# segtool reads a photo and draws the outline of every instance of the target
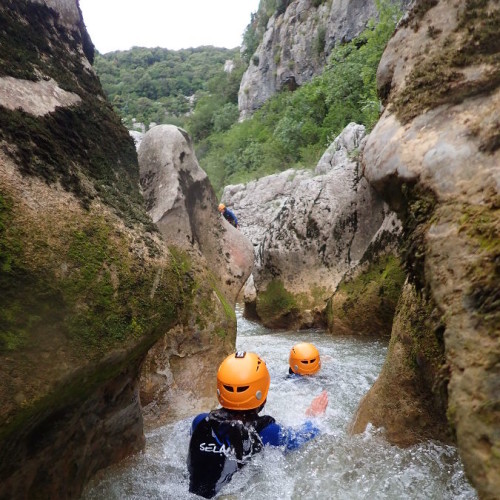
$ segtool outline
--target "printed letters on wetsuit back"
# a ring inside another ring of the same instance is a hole
[[[230,481],[233,474],[246,463],[251,456],[262,449],[262,442],[258,433],[262,429],[275,421],[269,416],[260,417],[255,414],[255,419],[245,422],[231,419],[235,416],[225,410],[221,409],[212,412],[198,424],[191,438],[188,460],[188,467],[190,475],[190,482],[189,491],[207,498],[211,498],[219,491],[222,486]]]

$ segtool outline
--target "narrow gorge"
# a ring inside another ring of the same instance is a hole
[[[500,58],[500,7],[497,0],[418,0],[401,6],[406,10],[384,52],[376,73],[381,116],[371,131],[354,121],[331,141],[314,168],[290,168],[246,183],[226,185],[220,199],[238,215],[240,228],[236,230],[217,213],[218,196],[196,156],[193,140],[185,129],[167,124],[151,127],[137,146],[107,99],[93,65],[95,49],[85,27],[78,0],[2,0],[0,10],[0,499],[80,498],[91,480],[111,466],[132,463],[147,477],[150,455],[159,478],[150,494],[183,499],[184,461],[162,461],[163,442],[182,449],[190,418],[217,405],[214,383],[218,363],[237,348],[263,350],[277,367],[289,338],[311,338],[333,355],[324,373],[340,380],[343,403],[335,402],[321,449],[309,455],[323,485],[360,483],[355,464],[348,463],[350,444],[361,462],[363,446],[370,446],[374,463],[363,464],[363,474],[369,474],[379,458],[391,495],[403,494],[391,481],[390,463],[411,461],[416,448],[426,471],[436,449],[441,467],[452,461],[453,495],[490,500],[500,498]],[[280,3],[268,20],[260,42],[239,86],[239,118],[248,120],[273,94],[293,91],[319,75],[332,48],[357,36],[377,12],[375,2],[294,0]],[[262,489],[272,498],[273,484],[257,464],[227,494]],[[289,468],[308,478],[302,463],[267,452],[286,471],[284,480],[278,467],[268,469],[287,485]],[[284,412],[291,399],[279,368],[272,375],[284,394],[271,409]],[[116,477],[138,495],[144,485],[126,470]],[[110,498],[116,486],[105,481],[85,498]],[[440,474],[429,490],[436,496],[447,484]],[[334,380],[319,379],[312,391],[323,385],[335,392]],[[297,484],[285,493],[290,498],[306,494]],[[362,364],[354,390],[347,372],[356,370]],[[401,482],[410,467],[401,464]]]

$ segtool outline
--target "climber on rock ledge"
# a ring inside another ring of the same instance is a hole
[[[230,210],[222,203],[220,203],[218,207],[219,211],[230,224],[237,228],[239,227],[238,225],[238,221],[234,213]]]

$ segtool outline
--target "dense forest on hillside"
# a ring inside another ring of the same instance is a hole
[[[198,159],[219,195],[225,185],[244,182],[290,168],[313,168],[326,148],[348,123],[352,121],[363,124],[370,130],[379,118],[380,106],[376,86],[376,71],[380,58],[401,14],[398,8],[383,0],[378,4],[379,14],[356,39],[334,49],[322,74],[293,92],[283,91],[272,98],[250,119],[238,123],[238,91],[241,77],[255,48],[262,36],[264,24],[272,14],[286,8],[287,0],[263,0],[244,33],[242,51],[210,48],[188,49],[192,57],[161,49],[133,49],[127,52],[106,54],[97,58],[96,69],[111,101],[129,127],[133,118],[141,122],[172,123],[187,129],[194,141]],[[231,72],[224,72],[224,62],[232,56],[235,69]],[[208,59],[207,49],[213,49],[211,63],[206,67]],[[195,94],[192,111],[187,97]],[[160,62],[153,60],[161,54],[168,56]],[[177,70],[169,73],[170,65]]]
[[[103,55],[96,54],[94,66],[110,102],[128,127],[132,126],[133,120],[148,125],[152,122],[182,124],[182,118],[193,109],[191,96],[205,91],[208,82],[224,71],[224,65],[227,60],[234,60],[235,67],[230,78],[235,80],[238,87],[244,68],[239,56],[239,49],[229,49],[207,46],[176,51],[160,48],[149,48],[135,47],[127,51],[115,51]]]
[[[197,146],[197,155],[201,165],[208,174],[213,185],[220,194],[225,185],[244,182],[290,168],[314,168],[323,152],[348,123],[355,122],[365,125],[369,132],[379,118],[381,107],[376,88],[376,70],[385,47],[401,14],[399,8],[387,3],[380,3],[379,8],[379,19],[371,21],[363,32],[355,39],[334,49],[323,73],[293,92],[283,91],[267,101],[265,105],[249,119],[233,125],[227,131],[221,132],[209,127],[205,116],[200,116],[198,105],[188,121],[187,126]]]

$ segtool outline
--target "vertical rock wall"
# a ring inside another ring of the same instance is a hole
[[[240,216],[242,230],[252,238],[256,255],[256,266],[253,276],[256,293],[256,314],[266,326],[295,328],[330,325],[332,331],[345,332],[339,322],[334,322],[330,314],[325,314],[325,307],[341,281],[351,275],[356,268],[361,273],[380,256],[394,253],[399,231],[399,223],[368,183],[360,171],[358,158],[363,146],[364,127],[353,123],[349,125],[327,150],[318,164],[314,173],[305,171],[289,171],[263,178],[243,186],[230,186],[225,189],[222,199]],[[354,332],[380,334],[379,327],[367,320],[364,331]],[[396,297],[391,299],[393,312],[402,282],[398,282]],[[375,306],[376,294],[371,296],[372,305],[378,312],[380,304]],[[392,313],[387,321],[392,322]]]
[[[500,95],[498,30],[500,15],[498,1],[419,2],[404,20],[388,45],[380,64],[378,75],[379,89],[385,100],[386,110],[368,140],[364,154],[365,176],[401,216],[405,241],[405,260],[411,283],[432,307],[436,327],[426,330],[414,330],[400,319],[408,314],[411,305],[402,303],[393,334],[394,356],[398,342],[407,337],[411,343],[421,343],[418,336],[443,338],[444,359],[440,361],[441,352],[419,355],[419,349],[407,349],[399,363],[408,363],[414,372],[414,389],[427,371],[428,360],[441,365],[439,372],[449,378],[446,415],[453,431],[468,475],[482,498],[497,498],[500,490],[500,339],[499,335],[500,311],[498,300],[500,242],[500,189],[499,123]],[[386,404],[377,388],[388,384],[390,362],[359,411],[390,427],[392,419],[388,406],[382,418],[375,417],[376,408]]]
[[[376,3],[371,0],[356,0],[344,1],[338,0],[319,2],[311,0],[292,0],[284,12],[275,14],[269,19],[262,41],[253,56],[240,84],[238,102],[241,118],[248,117],[277,92],[285,89],[294,90],[299,86],[309,81],[316,75],[321,73],[332,50],[338,44],[350,41],[362,32],[370,19],[377,16]],[[402,2],[403,9],[409,2]]]
[[[168,358],[179,391],[190,391],[194,400],[215,390],[197,382],[201,359],[221,359],[234,343],[235,319],[230,298],[237,293],[239,284],[217,274],[201,256],[200,248],[217,248],[210,231],[196,239],[204,244],[185,249],[158,231],[147,212],[139,186],[139,169],[133,141],[110,107],[91,65],[94,50],[80,16],[77,0],[18,1],[6,0],[0,6],[0,498],[77,498],[90,477],[99,470],[144,447],[142,408],[139,395],[139,378],[148,350],[169,344]],[[195,220],[214,197],[194,197],[185,181],[179,185],[180,195],[195,202],[188,205],[187,215]],[[185,399],[173,397],[168,403],[171,410],[183,406]],[[172,393],[169,379],[162,381],[164,391]],[[240,263],[239,280],[245,280],[244,263]],[[154,396],[143,385],[141,396]],[[216,361],[208,378],[215,379]],[[216,206],[207,206],[216,219]]]
[[[216,196],[206,174],[199,166],[188,133],[174,126],[162,125],[153,128],[145,134],[138,151],[141,183],[148,211],[166,241],[177,246],[190,257],[192,273],[203,273],[203,280],[214,288],[210,297],[202,296],[192,302],[192,310],[182,325],[177,325],[165,335],[148,354],[142,372],[141,398],[145,407],[146,424],[156,425],[170,419],[179,419],[216,406],[215,380],[217,367],[225,356],[234,349],[236,333],[236,320],[234,309],[237,295],[252,271],[253,265],[253,250],[250,241],[239,231],[226,222],[218,213]]]

